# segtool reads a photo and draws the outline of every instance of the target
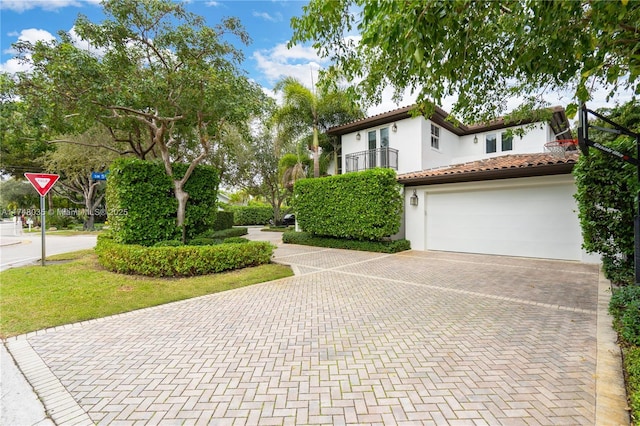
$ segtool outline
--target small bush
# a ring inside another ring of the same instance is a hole
[[[615,320],[620,320],[626,307],[632,303],[640,301],[640,286],[631,285],[622,287],[614,291],[610,299],[609,306],[609,311]]]
[[[213,245],[222,244],[223,240],[221,239],[207,238],[195,238],[191,240],[190,240],[187,245],[194,246],[200,246]]]
[[[246,243],[250,241],[250,240],[247,239],[242,237],[231,237],[224,239],[224,243]]]
[[[640,345],[640,286],[634,285],[629,285],[614,290],[609,303],[609,311],[613,317],[614,328],[617,330],[621,343],[624,356],[624,369],[626,373],[626,379],[627,393],[631,410],[631,416],[635,424],[640,418],[640,348],[637,346]]]
[[[640,300],[634,300],[625,308],[620,321],[620,334],[624,340],[633,345],[640,346]]]
[[[274,246],[267,242],[253,241],[241,244],[224,244],[200,246],[160,247],[146,247],[139,245],[118,244],[109,238],[99,238],[96,247],[99,263],[104,267],[112,272],[159,277],[173,277],[202,275],[269,263],[273,252]]]
[[[248,229],[245,227],[236,227],[232,228],[218,231],[208,231],[200,235],[199,238],[225,239],[231,237],[239,237],[248,234]]]
[[[410,250],[410,242],[407,240],[383,241],[365,241],[313,236],[312,234],[304,232],[287,231],[283,233],[282,241],[285,243],[305,245],[323,247],[375,252],[388,253],[395,253],[403,251]]]
[[[179,240],[166,240],[162,241],[159,241],[152,246],[157,247],[172,247],[181,246],[183,245],[181,241]]]
[[[631,347],[627,348],[623,348],[624,358],[623,356],[624,368],[626,372],[626,379],[628,391],[629,405],[631,409],[631,415],[633,424],[636,424],[640,418],[640,348],[636,347]]]

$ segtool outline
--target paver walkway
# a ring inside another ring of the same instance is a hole
[[[30,365],[20,365],[43,397],[56,423],[143,424],[310,424],[569,425],[623,424],[626,414],[617,408],[596,420],[598,365],[597,325],[599,272],[596,266],[577,263],[433,252],[409,252],[393,255],[285,245],[279,245],[274,260],[292,265],[297,275],[290,278],[67,327],[22,336],[8,343],[18,361],[31,353]],[[253,231],[253,238],[277,240],[280,235]],[[55,402],[52,389],[61,384],[67,392]]]

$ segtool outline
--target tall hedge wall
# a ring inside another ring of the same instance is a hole
[[[107,192],[106,196],[108,220],[116,243],[151,245],[157,242],[181,238],[181,231],[176,225],[177,201],[174,196],[172,179],[166,175],[163,164],[127,158],[123,158],[113,161],[107,181]],[[197,166],[184,188],[190,195],[187,205],[185,219],[187,240],[213,227],[216,215],[217,192],[219,179],[216,170],[209,166]],[[176,164],[173,169],[177,177],[182,176],[189,166],[185,164]]]
[[[372,169],[366,171],[334,176],[318,179],[304,179],[296,181],[294,188],[294,207],[298,223],[303,230],[319,236],[326,236],[362,240],[379,240],[397,233],[400,227],[403,201],[401,194],[401,187],[396,181],[395,171],[388,169]]]

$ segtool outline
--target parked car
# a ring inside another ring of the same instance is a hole
[[[287,226],[294,225],[295,225],[295,215],[293,214],[285,214],[282,221],[282,224]]]

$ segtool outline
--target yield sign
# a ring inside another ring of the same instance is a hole
[[[40,195],[44,197],[49,191],[58,179],[60,175],[50,174],[24,173],[25,177],[30,181],[33,187],[37,190]]]

